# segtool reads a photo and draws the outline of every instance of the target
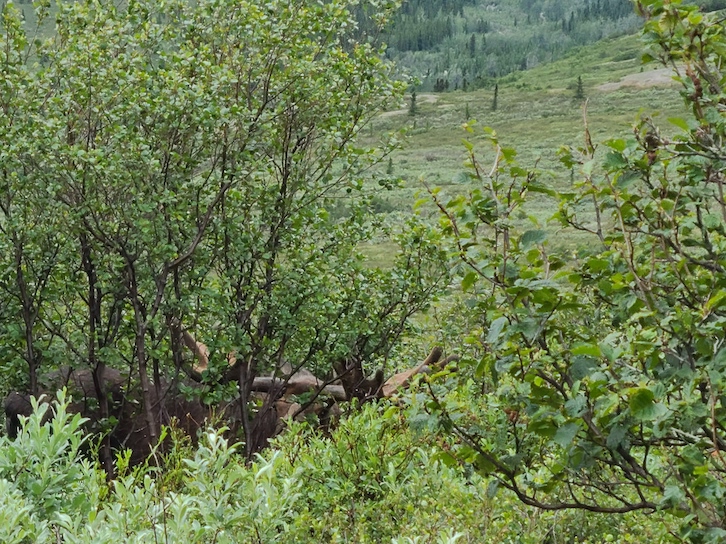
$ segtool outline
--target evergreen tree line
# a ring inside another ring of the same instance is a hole
[[[461,35],[446,41],[441,52],[430,51],[412,52],[399,56],[398,61],[416,74],[422,82],[420,89],[438,92],[473,89],[493,86],[494,80],[516,71],[526,70],[543,63],[551,62],[560,58],[573,48],[614,34],[620,29],[629,28],[632,19],[627,19],[627,25],[618,25],[615,21],[606,26],[595,22],[587,22],[567,36],[557,31],[557,23],[551,23],[544,29],[532,34],[493,34],[486,35],[472,34],[468,37]],[[633,25],[638,20],[632,16]]]
[[[468,0],[412,0],[403,3],[390,26],[384,30],[384,39],[388,45],[388,56],[398,64],[402,70],[418,78],[422,83],[420,89],[429,91],[468,90],[491,85],[493,80],[515,71],[528,69],[540,64],[558,59],[573,47],[594,42],[603,38],[633,31],[641,24],[629,0],[502,0],[481,4]]]
[[[397,24],[395,28],[390,35],[388,41],[389,45],[399,51],[422,51],[430,49],[441,43],[444,39],[449,38],[453,35],[453,24],[450,16],[444,17],[439,15],[431,19],[428,19],[414,16],[409,20],[403,19],[402,23]]]
[[[520,0],[519,8],[526,16],[529,23],[539,20],[555,21],[568,18],[572,15],[579,20],[606,19],[615,20],[628,16],[633,13],[633,6],[631,0],[586,0],[578,2],[566,2],[550,0]]]

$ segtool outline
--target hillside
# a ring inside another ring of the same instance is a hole
[[[404,2],[385,38],[389,46],[388,54],[404,71],[418,80],[417,88],[422,91],[449,91],[492,87],[497,79],[513,72],[530,69],[562,58],[575,48],[606,38],[630,33],[640,27],[641,21],[628,0],[437,0],[433,1],[409,0]]]
[[[584,142],[583,100],[575,99],[577,79],[581,78],[587,103],[588,126],[596,145],[609,139],[628,135],[640,115],[652,116],[665,132],[677,130],[666,119],[686,114],[683,103],[669,72],[656,64],[643,65],[640,59],[641,44],[639,36],[631,34],[575,48],[562,59],[525,71],[515,72],[499,80],[495,111],[493,89],[416,94],[416,115],[409,115],[411,95],[400,109],[384,113],[373,121],[366,133],[371,142],[384,133],[405,127],[406,136],[402,145],[381,169],[380,176],[386,173],[399,181],[398,187],[390,191],[376,190],[376,210],[387,213],[388,222],[393,225],[400,224],[424,190],[424,184],[441,187],[444,195],[462,194],[470,189],[470,181],[463,175],[466,152],[461,140],[467,138],[480,148],[480,159],[491,160],[491,154],[480,129],[468,136],[461,126],[468,121],[495,129],[503,145],[516,149],[519,163],[526,168],[537,166],[543,182],[558,189],[567,188],[580,172],[567,170],[560,162],[557,153],[562,145],[582,146]],[[385,243],[368,248],[366,252],[375,264],[386,264],[390,258],[391,245]],[[545,220],[553,211],[548,203],[532,199],[527,204],[529,212]],[[560,240],[564,244],[578,243],[572,240]],[[432,218],[438,213],[430,206]]]
[[[420,92],[439,92],[493,88],[498,79],[514,72],[527,70],[568,57],[581,46],[634,33],[642,27],[643,21],[636,13],[630,0],[405,0],[383,37],[388,45],[387,55],[397,63],[402,73],[413,78],[414,86]],[[726,8],[725,0],[698,0],[693,2],[706,12]]]

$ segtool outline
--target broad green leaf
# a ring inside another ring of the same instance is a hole
[[[653,392],[647,388],[637,388],[630,393],[629,400],[629,405],[632,415],[638,419],[644,421],[651,421],[656,419],[667,413],[667,408],[662,404],[656,403]]]
[[[607,154],[603,163],[604,168],[610,171],[620,170],[624,168],[628,165],[627,161],[621,153],[613,151]]]
[[[505,161],[509,162],[513,161],[517,154],[516,150],[512,148],[502,147],[500,151]]]
[[[508,320],[505,316],[501,316],[492,322],[487,333],[486,340],[488,344],[493,345],[498,344],[499,339],[504,327],[508,324]]]
[[[599,368],[597,361],[590,357],[586,356],[575,356],[572,360],[572,364],[570,368],[570,374],[574,380],[581,380],[584,378],[589,376]]]
[[[601,348],[596,344],[592,344],[578,343],[573,346],[572,351],[572,355],[586,355],[590,356],[594,358],[598,358],[602,356]]]
[[[719,290],[718,292],[709,298],[704,307],[708,310],[712,310],[720,307],[726,303],[726,290]]]
[[[577,417],[581,415],[587,406],[587,400],[583,395],[579,395],[573,398],[572,398],[565,402],[565,409],[568,415],[572,417]]]
[[[632,412],[636,415],[650,408],[655,403],[653,392],[647,388],[637,388],[630,392],[629,399],[629,405]]]
[[[467,171],[460,171],[455,174],[452,178],[452,183],[461,184],[470,183],[472,180],[472,174]]]
[[[688,132],[690,129],[689,124],[685,119],[678,117],[669,117],[668,122],[681,129],[684,131]]]
[[[564,425],[558,428],[553,438],[554,442],[563,447],[567,447],[571,444],[578,432],[580,428],[577,423],[572,422]]]
[[[604,145],[618,152],[622,153],[626,149],[627,145],[626,141],[623,139],[611,139],[604,142]]]
[[[461,282],[462,291],[467,292],[476,282],[478,278],[478,274],[473,271],[469,271],[464,277]]]
[[[520,241],[521,246],[525,249],[534,245],[543,243],[546,239],[547,235],[546,231],[542,230],[528,230],[521,236]]]
[[[543,437],[549,438],[553,438],[557,432],[557,427],[551,419],[547,418],[540,418],[530,422],[527,428],[527,431]]]
[[[607,446],[611,449],[616,449],[624,444],[624,440],[627,434],[627,428],[623,426],[619,425],[614,425],[610,430],[608,434],[606,442]]]

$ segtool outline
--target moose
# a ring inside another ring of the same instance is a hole
[[[192,352],[195,362],[184,376],[177,375],[153,388],[154,412],[162,424],[173,423],[194,441],[199,430],[210,421],[223,421],[233,438],[239,437],[244,440],[248,456],[264,448],[270,439],[284,429],[289,419],[302,419],[313,413],[323,425],[340,413],[339,403],[356,399],[361,402],[393,396],[399,389],[407,387],[414,376],[433,368],[442,368],[456,359],[456,355],[443,358],[443,350],[436,346],[421,364],[385,379],[382,371],[378,370],[372,378],[365,377],[360,361],[350,361],[336,365],[334,379],[321,380],[306,369],[284,364],[271,375],[254,377],[249,386],[249,393],[223,405],[210,406],[199,400],[199,394],[190,399],[180,393],[182,383],[189,389],[202,388],[204,372],[209,365],[209,349],[184,329],[180,333],[184,344]],[[116,369],[106,368],[102,372],[103,390],[107,395],[106,415],[102,415],[97,393],[99,376],[87,368],[76,369],[62,368],[48,375],[46,393],[66,386],[73,400],[68,409],[87,418],[87,432],[103,436],[100,452],[101,462],[111,478],[113,474],[113,450],[129,449],[132,453],[131,462],[137,464],[148,458],[152,445],[144,417],[140,410],[139,393],[129,379]],[[21,427],[21,416],[29,416],[32,411],[30,395],[12,391],[6,398],[4,404],[7,434],[13,439]],[[239,363],[231,353],[228,358],[229,371],[221,380],[233,381],[239,374],[234,371]],[[245,410],[253,410],[245,426],[244,421]],[[253,408],[242,398],[252,399]]]

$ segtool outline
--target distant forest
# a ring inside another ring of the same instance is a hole
[[[406,0],[383,37],[388,45],[388,56],[418,81],[417,90],[440,92],[492,87],[497,79],[518,70],[524,70],[560,58],[575,47],[637,30],[642,24],[630,0]],[[712,9],[725,0],[714,0]]]

